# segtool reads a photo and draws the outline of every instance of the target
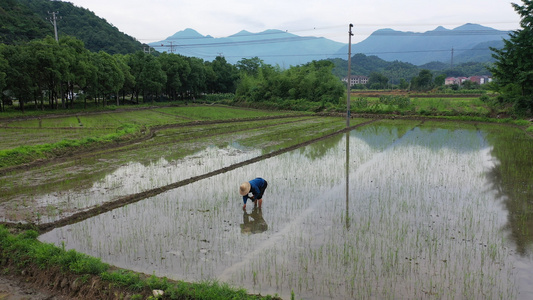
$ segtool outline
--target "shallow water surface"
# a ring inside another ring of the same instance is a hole
[[[533,295],[532,284],[533,257],[531,215],[533,142],[514,129],[489,126],[461,125],[382,121],[321,142],[172,190],[159,195],[44,234],[39,239],[96,256],[116,266],[175,279],[196,281],[215,279],[262,294],[278,294],[287,299],[293,290],[298,298],[308,299],[417,298],[530,299]],[[246,212],[242,212],[242,200],[237,191],[239,184],[258,176],[265,178],[269,183],[261,210],[249,205]],[[511,141],[520,143],[520,152],[513,147]],[[347,147],[349,166],[346,172]]]
[[[147,192],[186,181],[197,176],[202,176],[262,155],[314,139],[343,128],[343,122],[336,118],[302,117],[240,122],[228,122],[216,124],[181,126],[159,129],[148,139],[116,149],[104,149],[80,154],[71,158],[65,157],[34,168],[24,168],[0,177],[0,221],[14,223],[32,223],[40,225],[62,220],[80,212],[90,210],[95,207],[118,202],[136,193]],[[353,122],[364,122],[364,118]]]

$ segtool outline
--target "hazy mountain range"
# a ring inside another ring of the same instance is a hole
[[[228,62],[235,63],[243,58],[259,57],[267,63],[286,67],[306,63],[313,60],[320,60],[335,57],[337,52],[346,44],[337,42],[324,38],[297,35],[278,30],[268,30],[257,33],[252,33],[244,30],[230,36],[221,38],[214,38],[209,35],[205,36],[190,28],[175,34],[162,41],[148,44],[160,52],[171,52],[211,60],[220,55],[224,56]]]
[[[352,53],[362,53],[368,55],[375,55],[385,60],[390,61],[396,60],[411,63],[417,65],[421,65],[432,61],[451,62],[453,48],[453,55],[454,63],[460,63],[473,61],[480,62],[492,61],[490,53],[489,47],[503,47],[502,39],[507,37],[510,32],[504,31],[500,31],[492,28],[474,24],[466,24],[451,30],[440,26],[433,30],[422,33],[397,31],[390,29],[380,29],[371,34],[368,38],[361,42],[352,46]],[[347,45],[340,50],[338,54],[348,53]]]
[[[224,56],[228,62],[235,63],[243,58],[259,57],[269,64],[279,65],[283,67],[305,63],[310,61],[331,58],[347,58],[348,50],[348,43],[342,43],[319,37],[301,36],[278,30],[269,30],[257,33],[243,31],[227,37],[217,38],[202,35],[191,28],[178,32],[164,40],[148,44],[160,52],[171,52],[211,60],[220,55]],[[381,29],[376,31],[363,41],[352,45],[352,54],[361,53],[368,55],[374,55],[388,61],[401,61],[419,65],[434,61],[451,63],[453,50],[453,63],[472,62],[487,62],[492,60],[489,47],[503,47],[502,39],[507,37],[509,32],[495,29],[475,24],[467,24],[453,29],[447,29],[441,26],[433,30],[422,33],[398,31],[391,29]]]
[[[341,43],[324,38],[308,36],[300,36],[280,30],[269,30],[257,33],[243,31],[227,37],[217,38],[202,35],[191,28],[178,32],[162,41],[149,44],[161,52],[167,51],[200,58],[211,61],[217,56],[222,55],[231,63],[235,63],[243,58],[259,57],[269,64],[285,67],[306,63],[310,61],[332,58],[347,59],[347,43]],[[83,41],[87,49],[94,51],[105,51],[111,54],[120,53],[131,53],[149,48],[132,37],[125,34],[105,20],[86,9],[76,6],[69,2],[45,0],[1,0],[0,5],[0,43],[16,44],[53,35],[53,27],[47,20],[50,16],[48,12],[60,12],[59,36],[70,35]],[[454,64],[466,62],[486,62],[492,60],[489,46],[498,48],[503,46],[502,39],[508,36],[508,32],[496,30],[492,28],[474,24],[466,24],[453,29],[438,27],[433,30],[421,33],[396,31],[392,29],[379,29],[363,41],[352,45],[352,54],[362,53],[368,56],[374,55],[387,61],[400,61],[420,65],[435,61],[450,64],[452,60],[452,47]]]

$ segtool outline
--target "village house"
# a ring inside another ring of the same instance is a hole
[[[445,85],[451,85],[455,84],[460,85],[464,83],[465,81],[469,81],[477,83],[480,85],[488,83],[492,81],[492,78],[488,76],[473,76],[469,77],[449,77],[445,79]]]
[[[350,79],[350,86],[352,86],[358,84],[367,84],[368,82],[368,77],[366,76],[356,75],[352,75]],[[347,77],[345,77],[341,80],[344,82],[348,82]]]

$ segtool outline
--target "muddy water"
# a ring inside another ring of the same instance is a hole
[[[458,125],[383,121],[351,132],[348,139],[343,135],[172,190],[159,195],[44,234],[40,239],[93,255],[120,267],[171,278],[194,281],[216,279],[263,294],[278,294],[288,299],[292,290],[302,299],[462,298],[485,299],[489,298],[526,299],[533,297],[533,259],[531,205],[533,193],[532,141],[517,130],[490,126]],[[257,176],[265,177],[269,183],[261,211],[248,204],[247,212],[242,212],[242,200],[237,193],[239,183]],[[346,173],[346,150],[348,144],[349,168]],[[346,194],[346,174],[350,182]]]

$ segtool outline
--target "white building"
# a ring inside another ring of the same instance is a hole
[[[358,84],[367,84],[368,82],[368,77],[366,76],[356,75],[352,75],[350,79],[350,86],[352,86]],[[347,82],[347,77],[345,77],[341,80],[344,82]]]

